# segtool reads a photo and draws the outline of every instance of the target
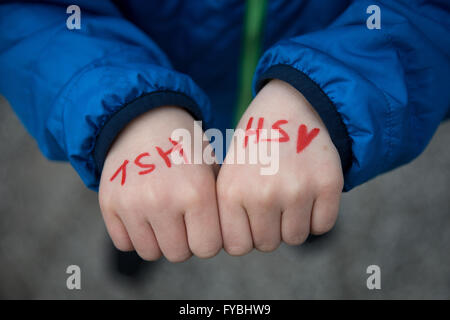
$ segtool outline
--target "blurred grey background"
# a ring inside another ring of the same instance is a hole
[[[450,121],[442,124],[424,153],[412,163],[375,179],[344,195],[337,225],[331,233],[298,247],[283,246],[271,254],[255,252],[241,258],[231,257],[223,252],[209,261],[195,258],[180,264],[172,264],[164,260],[155,264],[149,264],[140,278],[132,281],[112,271],[111,248],[97,203],[97,194],[85,188],[75,171],[67,164],[47,161],[40,153],[35,142],[26,132],[4,98],[0,97],[0,298],[64,299],[97,298],[170,299],[328,299],[430,298],[450,299]],[[81,290],[67,290],[66,285],[66,267],[73,264],[81,267]],[[366,286],[366,268],[373,264],[381,267],[381,290],[368,290]]]

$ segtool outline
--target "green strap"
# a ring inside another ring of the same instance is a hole
[[[266,12],[267,0],[247,0],[245,10],[243,42],[240,62],[239,79],[239,88],[236,112],[234,118],[236,126],[252,99],[252,78],[259,59],[262,47],[263,31],[263,26]]]

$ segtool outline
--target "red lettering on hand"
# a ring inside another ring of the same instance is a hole
[[[320,130],[321,129],[317,128],[312,129],[308,134],[306,125],[303,124],[299,126],[298,132],[297,149],[297,153],[299,153],[307,147],[311,142],[318,134]]]
[[[185,154],[181,144],[176,141],[175,141],[170,138],[169,137],[170,142],[174,145],[174,147],[172,151],[179,151],[180,154],[183,158],[184,162],[188,164],[189,162],[189,160],[187,158],[186,154]]]
[[[281,128],[281,125],[287,124],[289,122],[286,120],[278,120],[272,125],[272,129],[274,130],[278,130],[281,135],[281,137],[276,139],[265,139],[262,141],[268,141],[283,142],[287,142],[291,139],[290,138],[286,131]]]
[[[163,151],[160,147],[157,146],[155,147],[158,153],[166,163],[167,167],[171,168],[171,162],[169,156],[173,151],[179,151],[181,156],[183,156],[185,163],[188,163],[188,160],[183,151],[181,144],[169,138],[169,141],[175,146],[173,147],[167,151]]]
[[[301,124],[298,129],[297,146],[297,153],[303,151],[320,132],[320,128],[315,128],[308,132],[307,125]],[[158,153],[164,161],[167,167],[170,168],[172,164],[169,156],[173,151],[178,152],[182,156],[185,163],[190,163],[182,147],[182,144],[169,138],[169,140],[173,146],[173,147],[166,151],[156,145],[155,147]],[[245,133],[244,148],[247,147],[249,138],[251,135],[255,135],[255,143],[258,143],[260,139],[260,130],[262,130],[264,122],[264,118],[260,116],[256,129],[252,129],[253,117],[250,117],[248,121]],[[145,152],[140,154],[135,158],[134,163],[136,166],[144,170],[139,171],[139,175],[144,175],[150,173],[155,170],[156,166],[152,163],[142,163],[141,160],[144,157],[148,157],[151,155],[147,152]],[[272,126],[272,130],[278,130],[280,134],[280,137],[275,139],[263,139],[266,141],[289,142],[290,138],[288,134],[281,126],[287,124],[289,120],[284,120],[283,119],[275,122]],[[124,161],[110,179],[111,183],[121,172],[121,184],[122,186],[126,183],[127,166],[129,162],[128,160],[124,160]]]
[[[153,164],[145,164],[140,161],[141,159],[141,158],[150,156],[151,155],[147,152],[143,153],[141,153],[141,154],[137,156],[134,162],[138,167],[142,168],[146,168],[147,170],[140,171],[139,174],[140,175],[144,175],[150,173],[155,169],[155,165]]]
[[[167,156],[172,152],[173,148],[172,148],[165,152],[159,147],[157,146],[155,147],[158,153],[162,158],[165,162],[168,168],[169,167],[170,169],[171,165],[171,162],[169,157]]]
[[[128,160],[125,160],[122,164],[110,179],[111,183],[113,181],[120,172],[122,172],[121,183],[122,187],[125,183],[126,179],[126,167],[129,162]]]
[[[260,130],[263,128],[264,120],[263,116],[259,118],[257,128],[256,130],[252,129],[251,128],[253,121],[253,117],[250,117],[246,128],[244,142],[244,148],[246,148],[248,144],[248,139],[250,135],[256,135],[256,138],[255,143],[258,143],[259,141]]]

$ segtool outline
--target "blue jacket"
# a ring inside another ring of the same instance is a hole
[[[233,109],[236,104],[245,7],[245,2],[236,0],[180,1],[79,1],[0,2],[0,93],[6,97],[47,158],[58,160],[68,160],[88,187],[96,189],[106,153],[115,136],[131,119],[152,108],[163,105],[178,105],[187,109],[207,127],[231,128]],[[304,94],[321,116],[340,155],[345,176],[345,191],[373,177],[410,161],[422,152],[440,123],[450,111],[450,2],[446,0],[351,1],[347,0],[276,0],[268,2],[263,30],[262,53],[253,78],[253,94],[257,93],[268,79],[277,78],[288,82]],[[81,30],[68,30],[66,7],[76,3],[81,9]],[[366,25],[368,7],[374,4],[380,7],[381,29],[369,29]]]

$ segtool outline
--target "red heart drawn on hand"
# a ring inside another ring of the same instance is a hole
[[[320,130],[321,129],[317,128],[312,129],[308,134],[307,130],[307,126],[303,124],[299,126],[298,132],[297,149],[297,153],[299,153],[307,147],[311,142],[318,134]]]

